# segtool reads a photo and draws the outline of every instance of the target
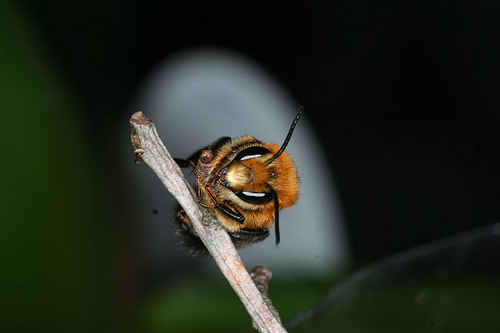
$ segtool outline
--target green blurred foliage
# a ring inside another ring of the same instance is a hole
[[[498,311],[500,304],[500,271],[464,274],[453,274],[440,278],[423,273],[412,277],[400,278],[394,281],[388,280],[381,283],[356,284],[339,292],[308,319],[297,324],[288,332],[331,332],[334,326],[335,332],[354,333],[375,332],[412,332],[416,333],[431,332],[464,332],[496,332],[500,326]]]
[[[0,241],[1,247],[0,332],[34,331],[39,332],[89,332],[105,325],[105,310],[103,298],[103,246],[102,231],[104,224],[100,211],[89,141],[85,136],[85,127],[79,119],[78,105],[71,96],[71,90],[57,70],[52,58],[32,23],[21,9],[10,2],[2,1],[0,5],[0,93],[1,125],[0,139],[3,144],[3,156],[0,168]]]
[[[256,332],[252,327],[251,318],[227,282],[221,278],[212,278],[178,281],[165,285],[146,299],[146,304],[141,316],[141,332],[148,332],[152,333],[169,332],[189,333],[193,332]],[[273,278],[269,285],[269,297],[279,313],[283,324],[298,312],[305,310],[313,305],[329,287],[333,281],[329,279],[297,278],[290,279]]]

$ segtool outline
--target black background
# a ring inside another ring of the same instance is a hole
[[[179,51],[200,46],[221,46],[246,54],[274,74],[306,110],[315,127],[336,179],[353,254],[358,257],[379,257],[453,233],[500,221],[498,140],[499,114],[498,90],[500,74],[500,23],[498,9],[486,3],[432,1],[428,3],[406,2],[405,8],[398,3],[317,1],[294,3],[191,2],[99,1],[39,1],[23,3],[82,105],[88,126],[100,140],[109,140],[107,133],[119,118],[132,113],[129,107],[130,100],[144,76],[162,60]]]

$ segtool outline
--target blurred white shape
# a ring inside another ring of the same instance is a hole
[[[241,55],[221,49],[199,49],[181,53],[165,61],[146,80],[134,104],[134,110],[141,110],[155,121],[159,134],[173,156],[183,158],[222,136],[252,135],[263,141],[282,143],[299,106],[279,84],[265,70]],[[276,247],[272,229],[270,237],[263,242],[239,251],[248,269],[256,265],[265,264],[274,272],[283,271],[307,274],[333,271],[346,263],[348,256],[343,217],[340,212],[334,180],[308,120],[306,104],[304,115],[298,124],[287,149],[295,160],[301,180],[301,192],[298,204],[280,213],[281,243]],[[179,254],[172,234],[170,221],[176,201],[163,188],[154,175],[149,175],[140,180],[135,169],[136,188],[144,204],[141,218],[143,257],[147,265],[158,268],[191,260]],[[170,212],[159,217],[149,213],[153,209]]]

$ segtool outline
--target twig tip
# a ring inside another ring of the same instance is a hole
[[[153,121],[149,118],[144,115],[142,111],[136,111],[131,117],[130,122],[133,123],[144,124],[148,124],[148,125],[153,123]]]

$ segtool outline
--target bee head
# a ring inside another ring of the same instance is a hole
[[[258,141],[252,145],[244,148],[236,154],[228,166],[223,169],[223,179],[220,183],[232,192],[235,196],[241,200],[242,206],[246,209],[253,211],[271,210],[273,212],[277,245],[280,241],[279,224],[279,212],[281,208],[293,205],[297,201],[299,183],[295,166],[289,154],[285,150],[303,110],[302,106],[293,121],[284,142],[281,146],[271,143],[262,143]]]

